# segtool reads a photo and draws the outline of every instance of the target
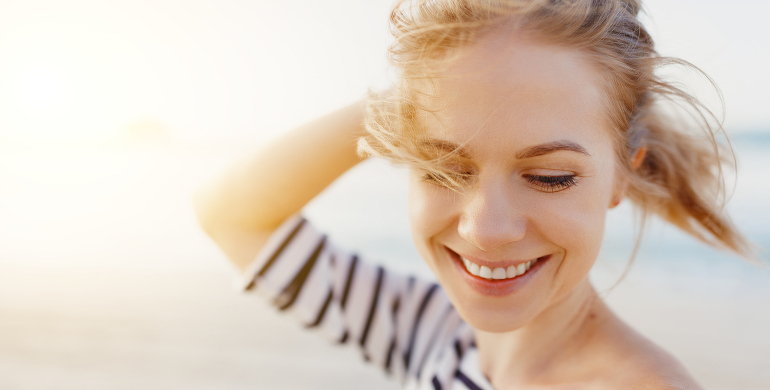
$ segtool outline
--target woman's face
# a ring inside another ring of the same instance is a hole
[[[607,208],[622,195],[623,186],[616,175],[614,147],[600,74],[584,53],[572,49],[521,39],[503,38],[501,34],[490,34],[465,50],[465,55],[436,77],[432,87],[436,97],[423,101],[433,112],[421,114],[426,148],[445,156],[444,169],[469,176],[457,192],[443,187],[420,169],[411,169],[410,216],[413,234],[418,249],[465,320],[478,329],[495,332],[512,330],[524,325],[580,289],[573,288],[584,281],[600,250]]]

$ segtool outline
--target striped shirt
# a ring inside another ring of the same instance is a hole
[[[448,389],[493,390],[492,386],[481,372],[472,328],[461,319],[444,292],[435,282],[402,275],[385,269],[338,248],[301,216],[295,216],[283,223],[270,238],[247,271],[241,285],[244,290],[255,290],[269,300],[280,310],[290,312],[308,328],[317,328],[326,336],[340,343],[355,343],[363,358],[379,367],[402,384],[404,389]]]

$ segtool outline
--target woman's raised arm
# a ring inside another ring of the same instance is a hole
[[[274,230],[288,217],[294,214],[338,177],[363,160],[356,154],[356,140],[364,133],[363,122],[365,103],[360,101],[295,129],[273,141],[260,150],[237,163],[218,179],[198,191],[194,199],[196,213],[203,228],[223,250],[235,265],[242,271],[249,265]]]

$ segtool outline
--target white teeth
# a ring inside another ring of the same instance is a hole
[[[506,271],[503,267],[498,267],[493,270],[492,275],[492,279],[496,279],[497,280],[506,278]]]
[[[509,279],[526,273],[537,260],[537,259],[516,265],[512,265],[506,268],[499,267],[492,269],[486,266],[480,266],[464,258],[460,258],[465,266],[467,271],[473,275],[488,279],[500,280],[503,279]]]
[[[474,275],[479,276],[480,267],[477,264],[473,263],[472,262],[469,271]]]

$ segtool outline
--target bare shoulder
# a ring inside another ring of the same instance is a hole
[[[687,371],[685,367],[674,357],[656,346],[652,345],[657,351],[630,358],[610,375],[606,379],[607,389],[629,389],[652,390],[701,390],[702,388]]]
[[[610,325],[612,329],[606,336],[606,342],[611,343],[608,356],[613,362],[606,370],[599,387],[603,389],[677,390],[702,390],[702,388],[689,373],[685,367],[672,355],[639,333],[628,326],[619,319],[610,320],[615,323]]]

